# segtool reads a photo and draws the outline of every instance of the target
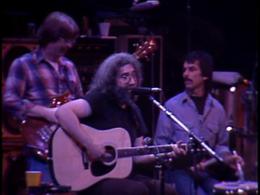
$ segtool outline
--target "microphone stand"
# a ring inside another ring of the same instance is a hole
[[[160,156],[156,156],[155,154],[156,159],[156,163],[155,167],[158,171],[158,177],[160,184],[160,195],[164,195],[165,193],[163,192],[165,192],[164,188],[165,190],[164,171],[164,167],[163,163],[164,164],[163,160]]]
[[[164,165],[166,161],[167,163],[167,155],[163,154],[164,155],[160,154],[160,153],[159,149],[156,150],[158,150],[157,152],[159,153],[155,154],[155,159],[156,159],[155,163],[155,167],[157,171],[159,182],[160,187],[159,185],[159,187],[160,195],[164,195],[165,193],[165,182],[164,175],[165,177],[164,170],[165,166]],[[145,145],[151,145],[152,143],[152,139],[148,137],[147,136],[144,140]],[[157,193],[157,188],[156,190],[156,195]]]
[[[158,153],[159,154],[155,154],[156,162],[155,160],[156,164],[155,162],[155,167],[157,170],[158,176],[160,187],[159,186],[160,194],[160,195],[164,195],[165,193],[165,170],[164,172],[165,168],[165,163],[170,162],[170,160],[167,155],[168,154],[160,154],[159,150]]]
[[[189,128],[185,125],[176,117],[161,104],[152,96],[149,96],[149,99],[162,111],[171,119],[175,122],[180,126],[184,129],[183,130],[187,132],[189,136],[190,137],[196,141],[197,141],[198,144],[207,151],[210,155],[211,156],[218,160],[219,162],[223,163],[224,161],[222,157],[221,157],[214,151],[202,140],[191,131],[190,132]]]

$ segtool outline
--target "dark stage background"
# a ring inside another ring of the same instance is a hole
[[[215,63],[215,70],[220,71],[232,71],[240,73],[244,78],[252,81],[254,87],[256,88],[256,73],[258,68],[257,49],[257,6],[255,0],[248,1],[238,0],[160,0],[160,6],[150,9],[135,11],[131,11],[132,0],[79,0],[75,1],[69,0],[26,0],[22,1],[14,0],[5,0],[5,5],[1,5],[2,11],[2,22],[5,22],[1,29],[3,38],[32,38],[37,28],[48,13],[55,10],[63,11],[71,15],[77,22],[81,29],[81,33],[88,37],[82,42],[89,46],[79,52],[74,49],[71,56],[78,66],[82,79],[89,82],[91,75],[95,70],[93,67],[87,68],[83,65],[88,64],[96,65],[104,58],[115,51],[133,51],[133,46],[128,44],[142,41],[145,36],[155,36],[159,37],[158,48],[155,54],[155,58],[151,58],[149,62],[145,62],[144,68],[145,72],[145,86],[151,86],[156,85],[163,88],[163,92],[160,97],[161,102],[180,92],[183,88],[183,84],[181,75],[182,69],[183,57],[188,51],[196,49],[202,49],[210,52],[213,56]],[[115,39],[106,40],[101,43],[97,38],[98,32],[98,22],[106,20],[112,23],[109,35],[117,37],[125,37],[116,41]],[[7,57],[2,54],[4,64],[2,68],[5,76],[12,57],[17,53],[25,52],[24,49]],[[141,35],[133,39],[128,35]],[[87,38],[95,37],[91,40]],[[91,68],[91,73],[87,72]],[[97,50],[90,48],[98,48]]]
[[[252,79],[255,70],[258,63],[256,43],[257,39],[257,16],[256,12],[257,6],[255,0],[246,1],[240,0],[160,0],[160,6],[153,9],[140,11],[130,11],[132,0],[79,0],[75,1],[69,0],[26,0],[22,1],[14,0],[5,0],[3,5],[1,5],[3,15],[1,21],[5,24],[0,28],[4,37],[27,37],[30,30],[29,27],[32,23],[37,27],[49,11],[58,10],[65,11],[74,17],[83,31],[83,16],[88,17],[88,28],[92,28],[92,35],[97,34],[97,22],[107,19],[113,20],[114,24],[111,29],[111,35],[139,34],[152,35],[161,35],[163,38],[163,65],[164,69],[163,78],[165,98],[168,98],[183,89],[181,78],[181,72],[182,58],[189,50],[198,49],[204,49],[210,52],[213,56],[216,64],[215,70],[238,71],[247,79]]]
[[[35,31],[47,14],[52,11],[63,11],[71,15],[80,26],[82,34],[87,35],[79,44],[88,45],[81,52],[77,52],[78,47],[70,53],[74,60],[78,64],[82,80],[89,82],[90,78],[85,78],[89,71],[95,71],[95,66],[85,69],[84,65],[88,63],[96,66],[100,61],[111,53],[123,50],[133,52],[132,45],[127,44],[142,41],[144,37],[155,36],[159,44],[155,54],[145,65],[145,86],[159,86],[164,88],[159,100],[163,101],[183,90],[182,75],[182,68],[183,58],[188,51],[196,49],[206,50],[212,54],[215,62],[215,71],[232,71],[240,73],[243,78],[252,81],[252,86],[256,88],[256,76],[258,67],[257,44],[257,4],[255,0],[160,0],[160,6],[152,9],[131,12],[132,0],[22,0],[2,0],[1,5],[2,21],[1,30],[2,40],[11,38],[6,47],[2,47],[2,51],[7,51],[10,44],[17,44],[25,39],[34,38]],[[248,98],[249,104],[252,110],[248,113],[255,119],[252,130],[239,138],[246,122],[243,115],[248,114],[243,110],[238,113],[236,124],[238,128],[242,128],[237,137],[234,145],[250,165],[247,172],[248,178],[256,179],[256,169],[257,165],[256,148],[257,144],[256,135],[256,113],[251,111],[256,109],[256,100]],[[25,41],[26,48],[15,50],[8,56],[2,52],[2,71],[5,78],[11,58],[18,54],[23,53],[34,47],[35,42],[29,40],[29,43]],[[102,41],[98,37],[98,31],[97,22],[109,20],[112,24],[110,34],[113,38]],[[145,102],[146,120],[153,123],[148,126],[154,131],[157,108],[152,107],[151,102]],[[7,134],[7,139],[4,139],[4,147],[16,139]],[[13,156],[8,153],[4,160],[13,162]],[[241,105],[241,94],[238,94],[240,100],[233,105]],[[249,90],[247,96],[251,97],[253,91]],[[114,39],[121,37],[119,41]]]

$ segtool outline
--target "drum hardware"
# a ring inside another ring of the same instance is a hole
[[[216,195],[253,195],[257,195],[258,193],[258,189],[257,182],[251,181],[236,181],[234,182],[221,182],[214,185],[213,193]]]

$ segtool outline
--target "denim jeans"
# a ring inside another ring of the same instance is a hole
[[[219,182],[215,179],[211,177],[205,172],[199,172],[199,173],[195,175],[189,171],[184,169],[178,169],[176,170],[167,170],[165,174],[166,180],[166,181],[175,185],[177,193],[181,195],[209,195],[213,194],[212,189],[213,191],[214,184],[218,183]]]
[[[42,173],[42,183],[49,184],[53,183],[53,182],[50,172],[48,163],[40,160],[33,156],[28,156],[26,160],[27,162],[27,170],[30,171],[41,171]]]

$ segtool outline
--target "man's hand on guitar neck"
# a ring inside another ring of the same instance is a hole
[[[171,162],[174,158],[182,157],[180,156],[185,156],[187,154],[186,145],[183,145],[183,142],[180,141],[175,144],[171,144],[172,148],[172,151],[168,153],[167,152],[167,156]]]
[[[57,123],[58,122],[56,117],[55,114],[55,113],[57,109],[57,107],[53,108],[46,107],[38,105],[33,106],[30,110],[29,110],[27,114],[29,115],[27,116],[35,117],[39,117],[44,119],[48,121],[53,123]]]
[[[174,161],[174,159],[185,156],[187,153],[187,144],[185,144],[181,141],[179,141],[175,144],[171,144],[172,148],[172,151],[166,154],[167,158],[168,158],[169,162]]]

